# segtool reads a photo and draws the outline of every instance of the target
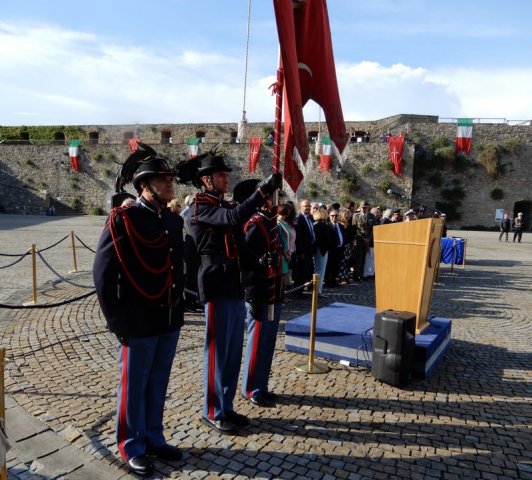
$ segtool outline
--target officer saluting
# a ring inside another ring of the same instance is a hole
[[[198,285],[200,300],[205,306],[206,331],[203,363],[204,401],[202,422],[221,433],[237,434],[238,428],[250,423],[246,417],[235,412],[233,406],[240,368],[246,311],[240,279],[239,252],[239,243],[242,239],[242,226],[264,202],[266,197],[281,186],[282,175],[276,173],[258,185],[258,189],[245,201],[238,206],[224,200],[224,194],[228,192],[230,168],[225,164],[224,156],[213,154],[202,159],[197,175],[196,186],[203,190],[195,196],[191,214],[186,220],[200,255],[201,265],[198,274]]]
[[[283,294],[282,251],[273,203],[272,195],[269,195],[261,208],[244,226],[247,259],[244,263],[244,279],[247,314],[247,343],[243,370],[242,395],[253,404],[262,407],[274,406],[276,395],[268,390],[268,384],[282,307]],[[234,190],[233,199],[238,202],[242,202],[252,194],[260,180],[250,179],[239,183]]]
[[[132,182],[140,197],[137,203],[127,208],[117,207],[112,210],[99,240],[93,270],[94,280],[99,301],[109,329],[119,339],[119,358],[120,376],[117,401],[116,437],[120,453],[130,470],[140,476],[150,475],[154,469],[149,454],[168,460],[179,460],[182,455],[178,448],[167,444],[163,432],[163,413],[166,393],[171,369],[183,320],[183,249],[182,218],[165,207],[174,196],[173,181],[178,173],[170,168],[165,158],[161,157],[149,146],[139,143],[139,149],[126,160],[117,179],[117,191],[122,192],[125,184]]]

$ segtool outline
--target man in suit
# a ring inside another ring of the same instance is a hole
[[[325,277],[325,287],[331,287],[338,286],[337,280],[339,267],[345,246],[345,231],[343,225],[338,222],[338,210],[333,209],[329,213],[329,220],[335,242],[335,247],[329,251]]]
[[[296,233],[296,262],[294,270],[294,287],[300,286],[312,280],[312,276],[314,271],[313,260],[313,256],[315,249],[315,239],[313,225],[313,220],[311,214],[311,202],[307,199],[303,199],[300,203],[300,212],[296,219],[295,225]],[[301,289],[297,293],[302,294]]]

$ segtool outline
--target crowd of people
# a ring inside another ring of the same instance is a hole
[[[400,209],[382,209],[378,206],[372,206],[365,200],[358,205],[351,201],[343,206],[336,202],[329,204],[303,199],[299,204],[299,211],[293,202],[282,203],[277,210],[278,219],[277,223],[282,240],[285,287],[293,290],[295,295],[302,295],[304,287],[312,280],[313,274],[319,274],[318,294],[323,296],[323,287],[334,288],[374,278],[373,231],[374,226],[391,223],[416,220],[420,212],[410,208],[402,215]],[[444,237],[447,232],[444,225]]]

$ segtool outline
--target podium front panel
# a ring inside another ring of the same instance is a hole
[[[433,283],[436,275],[440,252],[439,245],[443,223],[442,219],[425,219],[408,222],[392,223],[374,227],[376,303],[376,311],[393,310],[414,312],[416,316],[416,333],[420,333],[427,325],[427,319],[430,307]]]

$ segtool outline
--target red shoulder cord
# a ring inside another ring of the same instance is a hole
[[[278,235],[274,234],[272,239],[272,233],[267,230],[263,222],[263,217],[260,215],[255,215],[244,225],[244,232],[247,232],[251,223],[253,223],[258,226],[264,239],[267,251],[273,250],[278,252],[279,246]],[[281,259],[279,255],[279,262],[277,266],[268,266],[267,272],[268,282],[267,288],[268,290],[268,304],[274,304],[276,295],[276,286],[280,286],[281,276],[282,272],[280,272],[279,266]],[[270,219],[273,225],[272,232],[277,232],[277,227],[276,222]]]
[[[167,254],[167,258],[165,264],[160,270],[149,267],[140,256],[134,242],[134,238],[130,236],[127,226],[130,221],[125,209],[116,208],[111,211],[108,223],[110,232],[115,250],[121,266],[127,278],[137,291],[145,298],[152,300],[159,298],[170,288],[172,281],[172,273],[170,268],[171,264],[169,253]],[[126,226],[126,230],[128,234],[128,238],[135,254],[142,266],[152,273],[162,273],[166,270],[168,270],[165,282],[161,291],[155,294],[150,294],[140,287],[133,277],[126,265],[123,259],[122,248],[119,241],[116,229],[115,220],[117,216],[121,216]],[[143,239],[148,243],[152,243],[155,241]]]

